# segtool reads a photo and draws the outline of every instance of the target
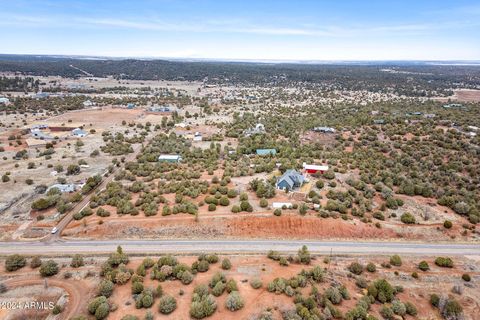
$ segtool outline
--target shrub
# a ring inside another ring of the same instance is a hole
[[[239,310],[244,307],[244,301],[243,299],[238,292],[239,291],[233,291],[235,292],[231,292],[227,297],[225,301],[225,307],[231,311],[235,311]]]
[[[225,290],[226,286],[224,282],[220,281],[214,285],[214,286],[212,290],[212,294],[216,297],[221,296]]]
[[[159,301],[159,312],[163,314],[169,314],[173,312],[176,309],[177,305],[175,298],[169,295],[165,295],[161,297]]]
[[[350,272],[352,272],[354,274],[359,275],[363,273],[363,267],[360,263],[356,262],[352,262],[349,266],[348,268]]]
[[[215,254],[210,254],[212,255],[207,255],[205,258],[206,261],[211,264],[217,263],[219,260],[218,256]]]
[[[110,306],[109,305],[106,297],[102,296],[92,299],[88,305],[88,310],[90,314],[94,315],[97,320],[105,319],[108,315],[110,310]]]
[[[226,258],[222,260],[222,264],[221,266],[223,270],[227,270],[231,269],[232,265],[229,259],[227,258]]]
[[[5,269],[10,272],[15,271],[22,268],[26,265],[26,258],[18,254],[14,254],[7,257],[5,261]]]
[[[363,277],[358,277],[356,280],[356,284],[358,287],[363,289],[368,287],[368,285],[367,280]]]
[[[441,312],[444,317],[444,318],[449,319],[449,318],[456,319],[460,316],[461,316],[463,312],[463,308],[462,307],[456,300],[452,299],[448,299],[442,309]]]
[[[467,282],[470,282],[471,280],[471,276],[468,274],[463,274],[462,277],[463,280]]]
[[[431,305],[437,307],[439,306],[440,298],[437,294],[431,294],[430,297],[430,301]]]
[[[389,307],[387,306],[383,306],[380,311],[380,313],[384,319],[389,320],[393,319],[394,318],[394,314],[393,310]]]
[[[312,278],[315,282],[323,282],[325,277],[325,273],[323,269],[319,266],[315,266],[311,271],[310,274]]]
[[[106,217],[110,216],[110,212],[100,207],[100,208],[97,209],[96,214],[98,216],[102,217]]]
[[[187,271],[182,272],[181,277],[180,275],[180,279],[182,283],[182,284],[186,285],[190,284],[193,280],[194,277],[193,276],[191,272],[187,270]]]
[[[445,220],[443,225],[444,227],[444,228],[448,229],[452,228],[453,225],[451,221],[447,220]]]
[[[231,279],[227,281],[226,285],[226,289],[228,293],[230,293],[234,291],[238,291],[238,288],[236,283],[235,280]]]
[[[338,288],[334,287],[329,287],[325,292],[324,294],[325,298],[329,300],[331,303],[335,305],[340,304],[343,298]]]
[[[407,314],[412,316],[416,316],[418,312],[416,306],[410,302],[406,302],[405,305]]]
[[[376,267],[374,263],[368,263],[366,268],[368,272],[372,272],[370,273],[376,272]]]
[[[414,216],[410,213],[406,212],[407,213],[402,214],[401,219],[402,222],[406,224],[415,224],[416,221]]]
[[[112,281],[105,279],[99,284],[97,291],[100,296],[110,297],[113,292],[114,288],[114,284]]]
[[[380,302],[383,303],[392,301],[392,300],[394,296],[394,288],[384,279],[380,279],[371,284],[368,288],[368,294]]]
[[[214,288],[217,283],[221,282],[225,283],[226,282],[226,278],[224,274],[222,272],[219,272],[215,273],[209,283],[210,288]]]
[[[84,265],[83,256],[79,254],[77,254],[73,256],[70,266],[74,268],[76,268],[80,267]]]
[[[260,207],[265,208],[268,206],[268,201],[264,198],[263,197],[260,201]]]
[[[121,320],[138,320],[140,319],[136,316],[132,315],[126,315],[122,317]]]
[[[406,307],[403,303],[398,300],[395,300],[392,304],[392,311],[397,315],[399,315],[403,317],[406,313]]]
[[[402,261],[399,255],[394,255],[390,257],[390,264],[394,266],[400,266],[402,265]]]
[[[308,250],[307,246],[303,245],[301,249],[299,249],[297,255],[299,259],[299,262],[303,264],[309,264],[311,260],[310,254]]]
[[[427,262],[425,261],[421,261],[418,266],[419,269],[423,271],[425,271],[429,270],[429,266]]]
[[[41,266],[42,262],[40,258],[41,257],[36,256],[32,258],[30,262],[30,267],[33,269],[37,268]]]
[[[262,285],[262,281],[258,278],[254,278],[250,280],[250,284],[252,288],[257,289],[261,288],[263,284]]]
[[[284,257],[280,257],[279,264],[282,266],[288,266],[289,264],[288,260]]]
[[[56,304],[52,310],[52,314],[55,315],[57,315],[61,313],[63,310],[61,306],[57,305]]]
[[[132,294],[140,294],[144,290],[144,286],[142,282],[137,281],[132,283],[131,290]]]
[[[110,305],[107,303],[103,303],[99,305],[95,312],[95,317],[97,320],[101,320],[107,318],[110,311]]]
[[[267,252],[267,257],[270,259],[277,261],[280,260],[281,257],[279,252],[273,250],[269,250],[268,254]]]
[[[51,260],[42,263],[42,264],[39,271],[42,276],[45,277],[49,277],[54,275],[58,273],[59,269],[58,265],[55,261]]]
[[[196,269],[198,272],[205,272],[209,270],[209,265],[208,261],[204,260],[200,261],[199,261],[196,266],[197,266]]]
[[[451,268],[453,267],[453,262],[451,258],[445,257],[439,257],[435,259],[435,263],[437,266]]]
[[[3,283],[0,283],[0,294],[7,292],[8,290],[7,286]]]
[[[274,210],[273,214],[276,216],[281,216],[282,212],[281,209],[278,208]]]
[[[210,294],[208,294],[208,286],[199,286],[195,288],[190,309],[190,314],[193,318],[198,319],[202,319],[210,316],[216,311],[217,305],[214,297]]]

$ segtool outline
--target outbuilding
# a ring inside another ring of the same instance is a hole
[[[85,137],[87,134],[88,133],[80,128],[77,128],[72,130],[72,135],[78,137]]]
[[[180,155],[173,155],[163,154],[158,157],[158,161],[161,162],[177,163],[181,162],[182,158]]]
[[[261,156],[272,155],[276,155],[277,152],[276,149],[257,149],[256,152],[256,154]]]
[[[328,171],[329,167],[326,165],[314,165],[303,163],[303,167],[306,173],[312,174],[316,173],[320,173],[322,174],[327,171]]]

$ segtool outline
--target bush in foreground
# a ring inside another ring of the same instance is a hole
[[[54,261],[52,260],[48,260],[42,264],[39,271],[42,276],[45,277],[49,277],[57,274],[59,270],[58,264]]]
[[[175,298],[169,295],[165,295],[161,297],[159,301],[159,312],[163,314],[169,314],[173,312],[176,309],[177,305]]]
[[[20,255],[16,254],[10,256],[9,255],[5,261],[5,269],[10,272],[12,272],[22,268],[26,265],[26,258]]]
[[[239,310],[244,307],[244,301],[243,299],[238,292],[239,291],[232,291],[227,297],[225,301],[225,307],[231,311],[235,311]]]

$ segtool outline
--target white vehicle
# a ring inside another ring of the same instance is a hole
[[[55,234],[58,230],[57,227],[54,227],[51,232],[51,234]]]

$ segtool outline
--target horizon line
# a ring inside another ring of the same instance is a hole
[[[470,60],[472,59],[435,59],[431,60],[417,59],[338,59],[267,59],[260,58],[256,59],[232,58],[221,58],[199,57],[183,57],[161,56],[120,56],[98,55],[70,54],[46,54],[24,53],[0,53],[0,61],[2,56],[25,56],[40,57],[63,58],[81,59],[90,60],[148,60],[152,61],[159,60],[173,61],[194,62],[200,62],[204,61],[213,62],[239,62],[262,63],[270,63],[274,64],[281,63],[297,63],[301,64],[310,63],[350,63],[373,62],[409,62],[438,63],[444,63],[448,62],[453,63],[467,63],[480,64],[480,59]]]

